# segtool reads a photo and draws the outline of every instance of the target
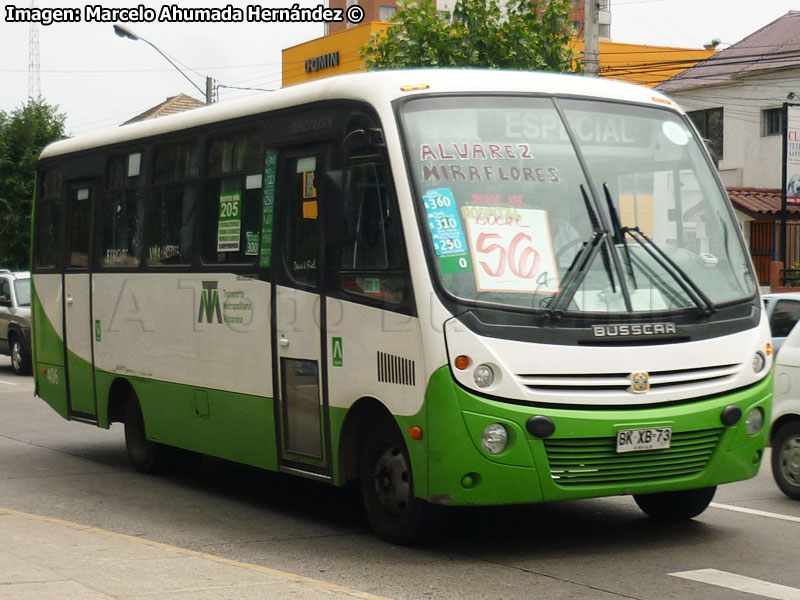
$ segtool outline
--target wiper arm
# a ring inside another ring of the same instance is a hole
[[[679,285],[703,313],[707,315],[716,312],[714,304],[708,297],[680,266],[667,255],[655,242],[637,226],[622,228],[623,235],[630,234],[640,245]]]
[[[611,218],[614,231],[613,241],[615,245],[622,245],[624,249],[628,274],[633,284],[634,288],[638,288],[635,277],[634,270],[629,247],[626,241],[626,236],[620,220],[618,212],[613,202],[607,183],[603,183],[604,194],[606,202]]]
[[[603,241],[607,239],[607,234],[602,231],[595,231],[589,241],[585,243],[580,251],[573,261],[562,284],[561,291],[551,298],[544,309],[550,317],[561,317],[563,313],[563,306],[568,305],[588,272],[588,267],[593,260],[598,248],[600,248]]]
[[[545,310],[550,316],[559,317],[563,314],[563,306],[568,305],[587,275],[590,266],[601,243],[608,239],[608,233],[602,226],[598,215],[583,185],[579,187],[589,216],[593,231],[592,238],[585,244],[573,261],[562,284],[562,289],[549,302]],[[612,287],[612,291],[616,293],[613,271],[609,260],[608,251],[603,256],[603,262]],[[626,293],[626,304],[630,310],[630,302]]]

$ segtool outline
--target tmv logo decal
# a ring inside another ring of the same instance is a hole
[[[214,322],[214,314],[219,324],[223,322],[221,309],[218,290],[218,281],[203,281],[202,284],[203,289],[201,295],[201,299],[197,322],[202,324],[204,320],[210,323]]]

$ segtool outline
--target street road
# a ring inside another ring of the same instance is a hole
[[[108,431],[65,421],[33,395],[33,378],[14,376],[6,357],[0,357],[0,507],[77,523],[275,569],[393,599],[655,599],[800,599],[800,546],[800,503],[785,499],[772,480],[767,459],[756,479],[720,487],[712,506],[694,521],[677,525],[658,524],[645,517],[628,497],[505,508],[452,510],[444,537],[431,547],[405,548],[386,544],[372,537],[351,491],[207,458],[187,472],[160,477],[140,475],[127,464],[122,427],[117,424]]]

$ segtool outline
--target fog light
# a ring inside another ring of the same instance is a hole
[[[475,368],[473,377],[476,385],[481,388],[486,388],[492,385],[495,377],[492,369],[489,365],[483,364]]]
[[[759,351],[754,354],[752,361],[752,368],[755,373],[759,373],[763,370],[766,365],[766,358],[764,354]]]
[[[526,423],[526,428],[534,437],[541,438],[546,438],[553,434],[555,430],[555,423],[548,417],[540,415],[536,415],[529,418]]]
[[[764,415],[761,408],[755,408],[748,413],[745,422],[746,431],[748,435],[755,435],[761,430],[764,420]]]
[[[722,424],[729,427],[734,425],[739,422],[742,416],[742,411],[740,407],[736,405],[729,405],[723,409],[720,418]]]
[[[481,443],[485,451],[493,456],[499,454],[506,449],[508,441],[508,431],[504,425],[497,423],[488,425],[484,429],[481,438]]]

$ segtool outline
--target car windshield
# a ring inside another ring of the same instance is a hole
[[[404,131],[408,159],[439,279],[450,295],[467,301],[577,312],[635,312],[686,309],[713,310],[714,304],[753,296],[754,278],[731,211],[705,157],[701,142],[680,115],[671,110],[619,103],[530,97],[469,96],[414,99],[402,105],[400,120]]]
[[[31,302],[30,285],[30,278],[18,279],[14,281],[14,288],[18,306],[30,306]]]

